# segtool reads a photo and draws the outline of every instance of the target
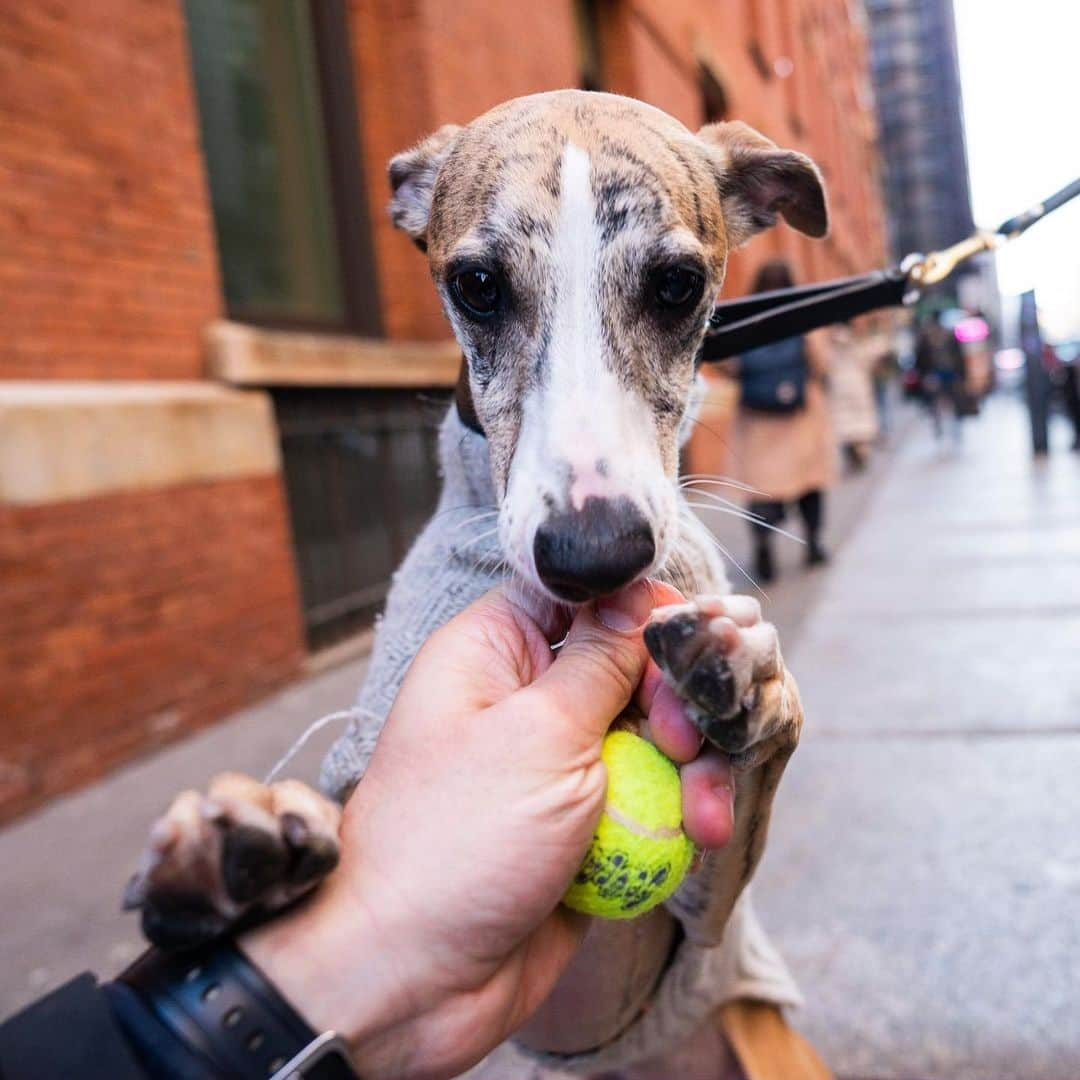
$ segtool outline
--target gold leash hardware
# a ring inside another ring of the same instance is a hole
[[[940,282],[949,276],[960,263],[984,251],[990,251],[1000,246],[1007,238],[996,233],[980,231],[967,238],[941,251],[932,252],[916,261],[908,272],[909,279],[918,290]]]

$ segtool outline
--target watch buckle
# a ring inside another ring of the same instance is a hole
[[[305,1080],[310,1068],[324,1059],[337,1055],[354,1075],[358,1075],[353,1067],[346,1042],[335,1031],[327,1031],[317,1037],[270,1076],[268,1080]]]

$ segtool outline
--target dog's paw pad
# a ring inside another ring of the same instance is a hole
[[[759,683],[775,675],[779,660],[775,629],[761,621],[760,607],[753,598],[740,596],[724,597],[705,596],[688,603],[656,609],[643,637],[650,654],[686,706],[687,714],[709,742],[730,754],[739,754],[758,738],[757,706],[761,698]]]
[[[250,911],[271,912],[289,904],[333,869],[338,860],[337,829],[340,813],[336,806],[302,784],[290,780],[269,788],[237,773],[215,779],[208,797],[192,790],[181,794],[153,827],[139,867],[124,893],[124,907],[141,911],[144,934],[155,944],[166,948],[188,947],[222,934]]]

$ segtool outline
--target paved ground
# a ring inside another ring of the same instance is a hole
[[[1066,451],[1062,430],[1052,459],[1033,465],[1020,406],[1007,399],[994,402],[956,455],[940,453],[920,427],[897,455],[866,519],[829,573],[803,633],[788,658],[800,681],[810,725],[779,796],[773,834],[757,884],[759,909],[803,985],[809,1006],[798,1019],[840,1074],[858,1077],[1057,1080],[1080,1076],[1080,749],[1080,458]]]
[[[799,1018],[842,1075],[893,1080],[1046,1080],[1080,1076],[1080,833],[1075,828],[1080,745],[1080,460],[1064,451],[1038,467],[1030,463],[1022,411],[1003,399],[972,427],[962,453],[939,452],[919,423],[864,476],[847,480],[830,499],[830,537],[837,557],[827,571],[800,573],[801,548],[780,543],[781,582],[768,588],[767,612],[782,628],[788,660],[799,676],[811,720],[786,781],[758,888],[759,907],[801,980],[810,1005]],[[229,766],[262,773],[310,719],[350,704],[364,667],[355,661],[301,684],[216,728],[0,832],[0,1015],[86,966],[109,974],[139,949],[132,919],[117,913],[118,897],[149,822],[171,792]],[[742,560],[748,547],[740,523],[721,519],[720,539]],[[331,732],[303,756],[294,774],[311,777]]]

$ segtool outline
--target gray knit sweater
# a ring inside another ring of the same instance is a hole
[[[327,793],[343,801],[361,779],[410,662],[428,636],[474,600],[506,578],[491,511],[497,510],[485,440],[464,426],[452,407],[440,430],[440,458],[444,487],[435,513],[394,576],[384,614],[378,622],[368,675],[358,697],[357,716],[324,760],[320,784]],[[506,1045],[474,1075],[549,1077],[618,1068],[660,1053],[693,1031],[718,1004],[739,997],[752,997],[785,1005],[798,1003],[800,997],[789,974],[753,916],[748,892],[744,892],[725,928],[692,924],[685,908],[702,909],[700,902],[683,906],[677,893],[668,906],[684,923],[687,933],[649,1007],[615,1039],[597,1050],[572,1057],[543,1056]],[[679,544],[664,574],[686,594],[730,592],[723,567],[707,532],[685,508]],[[709,876],[701,872],[680,889],[700,889]]]

